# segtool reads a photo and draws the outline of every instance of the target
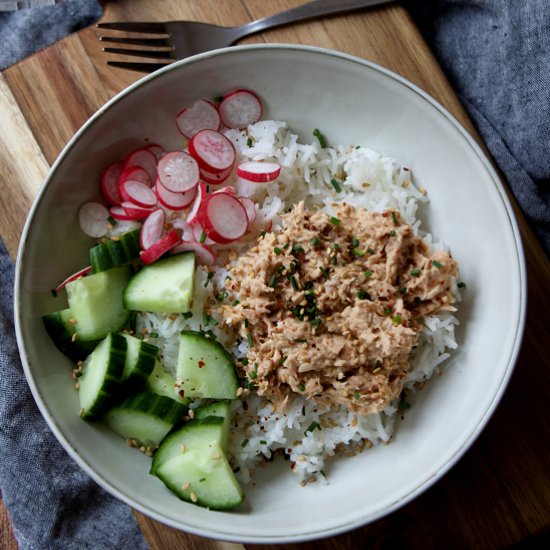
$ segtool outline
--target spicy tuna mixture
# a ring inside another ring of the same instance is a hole
[[[245,369],[249,381],[254,384],[259,395],[267,396],[276,407],[283,410],[291,390],[323,406],[343,405],[350,410],[365,414],[381,411],[401,393],[408,372],[410,352],[416,344],[423,327],[422,317],[442,310],[455,311],[452,282],[457,275],[457,263],[444,251],[435,251],[404,222],[396,209],[378,213],[342,204],[333,217],[322,211],[308,212],[300,202],[283,219],[283,226],[279,233],[265,233],[256,246],[240,257],[226,282],[227,289],[238,296],[239,303],[221,306],[222,317],[228,325],[238,327],[241,337],[248,340],[249,348]]]

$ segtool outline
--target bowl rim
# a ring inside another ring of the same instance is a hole
[[[296,44],[277,43],[236,46],[210,51],[177,61],[141,78],[118,93],[101,107],[81,126],[64,147],[52,165],[31,206],[23,229],[17,254],[14,293],[14,314],[16,338],[25,376],[39,410],[57,439],[75,462],[97,483],[110,494],[134,509],[168,526],[200,536],[239,543],[258,543],[263,544],[304,542],[338,535],[369,524],[397,510],[427,490],[455,465],[476,440],[493,414],[507,387],[519,355],[526,322],[527,296],[527,277],[524,251],[520,231],[509,196],[495,168],[481,147],[465,128],[448,110],[421,88],[398,74],[378,64],[350,54],[321,47]],[[184,66],[220,56],[235,53],[264,50],[296,51],[331,57],[361,65],[391,79],[415,94],[434,108],[451,124],[481,162],[497,190],[507,215],[514,239],[519,281],[519,300],[514,341],[500,385],[476,427],[463,442],[455,454],[435,473],[406,494],[367,517],[353,520],[337,526],[296,535],[250,536],[241,537],[218,530],[213,526],[208,531],[176,522],[162,516],[151,507],[135,502],[131,496],[112,486],[91,469],[78,450],[69,443],[49,413],[38,386],[31,373],[22,327],[23,314],[21,301],[22,285],[28,234],[43,196],[62,162],[80,138],[97,119],[135,90],[164,74]]]

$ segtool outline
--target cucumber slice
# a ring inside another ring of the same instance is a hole
[[[147,390],[157,394],[172,398],[181,403],[188,404],[191,399],[180,396],[180,392],[183,393],[176,385],[176,381],[172,376],[165,368],[160,361],[156,361],[155,366],[146,383]]]
[[[136,229],[120,236],[103,241],[90,250],[90,263],[93,273],[97,273],[128,264],[139,258],[141,249],[139,240],[140,234],[140,229]]]
[[[227,440],[228,434],[224,433],[226,426],[224,418],[220,417],[209,417],[199,420],[193,420],[186,422],[183,426],[166,437],[154,454],[152,463],[150,473],[155,475],[160,465],[181,454],[183,449],[185,451],[192,448],[208,447],[215,444],[221,447],[222,441]]]
[[[73,336],[76,332],[73,315],[70,309],[66,309],[43,316],[43,323],[48,334],[56,347],[73,361],[76,362],[83,360],[93,351],[98,343],[98,340],[87,341],[87,342],[76,339],[73,342]]]
[[[124,293],[124,304],[127,309],[131,310],[164,313],[181,313],[189,311],[192,300],[194,290],[195,258],[194,253],[187,252],[162,259],[150,265],[143,267],[129,282]]]
[[[152,372],[155,366],[157,356],[159,351],[158,347],[137,338],[128,334],[121,334],[127,341],[127,348],[125,366],[123,375],[123,379],[126,385],[130,388],[135,388],[145,384]]]
[[[155,475],[172,491],[182,500],[215,510],[230,510],[240,505],[244,499],[244,494],[222,450],[217,444],[189,450],[161,464]]]
[[[187,412],[187,407],[168,397],[160,396],[150,392],[142,392],[128,398],[120,404],[110,409],[103,417],[103,422],[112,430],[123,438],[137,441],[139,445],[156,447],[174,426]]]
[[[103,338],[110,332],[117,332],[122,329],[129,319],[130,313],[124,308],[122,297],[125,288],[130,278],[130,267],[120,267],[103,272],[87,276],[71,282],[66,285],[67,295],[70,309],[76,322],[75,328],[78,340],[84,341],[99,340]]]
[[[112,405],[118,397],[124,369],[127,344],[126,340],[122,335],[109,333],[97,346],[84,362],[82,375],[79,379],[79,397],[81,410],[80,416],[87,420],[94,420],[103,415]]]
[[[180,336],[176,381],[183,390],[186,397],[198,397],[218,399],[233,399],[237,398],[238,379],[232,358],[223,347],[215,340],[195,331],[183,331]]]
[[[195,409],[194,412],[194,420],[201,420],[210,417],[220,417],[224,419],[221,436],[219,443],[224,452],[227,449],[231,417],[230,410],[231,403],[228,399],[223,401],[214,402]]]

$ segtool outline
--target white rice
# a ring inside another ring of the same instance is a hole
[[[334,213],[333,203],[344,201],[354,206],[380,212],[389,208],[397,208],[406,222],[431,243],[433,237],[420,229],[420,222],[416,217],[419,204],[428,202],[425,191],[414,184],[410,171],[395,161],[363,146],[354,145],[321,149],[317,141],[307,144],[300,143],[284,122],[263,121],[249,127],[247,131],[227,130],[226,134],[234,144],[240,160],[264,160],[277,162],[283,167],[278,181],[267,184],[251,184],[234,177],[225,185],[235,185],[238,194],[250,196],[259,203],[257,225],[271,220],[274,231],[281,228],[280,214],[300,200],[304,200],[307,208],[316,207]],[[232,433],[228,454],[240,480],[245,484],[250,481],[258,464],[272,458],[274,453],[282,450],[288,456],[292,470],[302,484],[315,480],[326,482],[324,470],[326,459],[340,453],[353,453],[370,446],[389,442],[395,429],[398,417],[399,403],[394,403],[378,414],[360,415],[348,411],[342,407],[337,410],[321,410],[316,404],[298,396],[294,397],[284,414],[274,413],[267,400],[252,394],[233,403]],[[210,277],[203,268],[197,269],[196,287],[191,318],[187,319],[180,315],[167,316],[145,313],[138,315],[138,330],[144,329],[159,336],[150,340],[160,346],[164,365],[174,374],[177,360],[179,332],[184,329],[210,329],[222,344],[229,346],[235,340],[229,329],[223,328],[216,312],[216,300],[213,289],[222,289],[226,275],[227,251],[220,247],[218,263]],[[431,377],[457,346],[454,333],[458,320],[448,312],[427,317],[417,347],[412,354],[406,392],[413,392],[418,385]],[[238,358],[247,354],[247,342],[243,341],[231,350]],[[218,324],[205,326],[204,312],[206,308]],[[254,241],[238,245],[237,252],[241,253],[252,245]],[[337,193],[331,182],[335,177],[342,190]]]

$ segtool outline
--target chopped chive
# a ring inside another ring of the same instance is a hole
[[[362,300],[366,300],[364,299],[370,300],[370,296],[368,292],[362,290],[358,290],[356,294],[357,297]]]
[[[321,323],[322,322],[320,317],[317,317],[311,320],[311,325],[315,327],[319,327]]]
[[[248,440],[247,438],[243,440],[241,444],[241,448],[242,446],[243,448],[247,446],[249,442],[249,438]]]
[[[255,386],[253,382],[251,381],[249,381],[246,386],[247,388],[248,389],[252,391],[253,389],[254,391]]]
[[[280,359],[279,364],[280,365],[284,365],[285,361],[286,363],[287,357],[288,356],[284,356]]]
[[[193,315],[194,314],[190,311],[187,311],[182,314],[185,320],[186,318],[186,320],[192,317]]]
[[[417,268],[410,270],[410,275],[413,277],[417,277],[421,274],[421,270]]]
[[[317,247],[321,244],[321,240],[319,236],[318,236],[311,240],[311,244],[313,247]]]
[[[254,380],[255,379],[257,378],[257,372],[254,370],[253,370],[248,373],[248,374],[250,378]]]
[[[229,294],[226,290],[224,290],[216,295],[216,296],[217,301],[221,301],[220,302],[228,298]]]
[[[365,252],[360,250],[359,248],[354,248],[353,252],[356,257],[360,257],[364,256]]]
[[[241,302],[238,300],[234,300],[231,305],[234,307],[235,307]]]
[[[355,392],[353,395],[354,399],[360,399],[361,396],[359,392]]]
[[[273,250],[276,255],[278,255],[282,254],[282,249],[278,247],[274,247],[274,249]]]
[[[307,340],[302,338],[298,338],[294,340],[294,343],[307,343]]]
[[[325,278],[329,279],[330,277],[330,272],[325,268],[320,268],[321,271]]]
[[[392,219],[395,226],[398,226],[399,224],[399,222],[397,218],[396,213],[392,211],[391,214]]]
[[[300,392],[304,392],[305,390],[305,386],[303,383],[299,385],[298,388]]]
[[[367,248],[367,252],[370,254],[374,254],[375,252],[375,250],[371,248]]]
[[[315,128],[312,133],[317,139],[321,148],[326,148],[327,144],[325,136],[321,133],[319,129]]]
[[[248,319],[244,319],[244,324],[245,328],[249,326],[249,322]]]
[[[355,249],[356,248],[359,246],[359,242],[357,238],[356,237],[352,237],[352,245]]]
[[[117,225],[117,221],[111,216],[110,215],[107,219],[107,221],[110,225],[115,226]]]
[[[283,249],[284,249],[286,250],[290,245],[291,244],[287,242],[287,244],[286,242],[284,246],[283,244]]]
[[[262,230],[259,235],[259,238],[261,238],[265,237],[266,234],[266,230]]]
[[[365,278],[368,279],[373,275],[373,271],[369,269],[368,271],[367,269],[364,273]]]
[[[332,216],[330,219],[330,223],[334,224],[335,225],[339,225],[341,224],[341,220],[336,217]]]
[[[244,357],[240,359],[240,361],[243,366],[247,366],[249,362],[248,358],[246,357]]]
[[[228,275],[226,275],[225,280],[232,280],[232,278]]]
[[[458,288],[464,288],[465,290],[466,286],[466,283],[461,281],[459,283],[458,281],[458,285],[457,283]]]
[[[432,265],[438,269],[441,269],[443,266],[444,265],[439,262],[440,261],[434,260],[432,261]]]
[[[403,318],[399,315],[395,315],[392,319],[393,323],[396,324],[396,325],[401,323],[402,319]]]
[[[330,183],[331,183],[336,193],[340,193],[342,190],[342,189],[339,182],[334,178],[332,178]]]
[[[392,308],[388,306],[389,307],[384,308],[384,314],[387,315],[391,314],[392,310]]]
[[[320,424],[315,421],[313,421],[304,432],[306,435],[308,432],[312,432],[316,429],[319,429],[320,431],[321,427]]]
[[[223,96],[217,96],[214,98],[214,102],[219,103],[223,100]]]
[[[302,246],[300,245],[293,245],[292,248],[292,253],[295,254],[299,254],[297,255],[304,253],[304,250]]]
[[[333,248],[336,250],[338,250],[340,247],[339,243],[335,242],[334,244],[333,242]]]
[[[201,244],[205,242],[206,240],[206,234],[202,231],[200,236],[199,241]]]
[[[236,475],[236,473],[240,472],[240,468],[241,467],[237,466],[232,470]]]
[[[402,294],[406,294],[407,290],[405,287],[401,287],[403,288],[400,288],[399,292]]]
[[[271,279],[269,283],[269,285],[272,289],[273,288],[277,285],[278,281],[278,278],[275,274]]]
[[[293,290],[297,290],[299,289],[297,281],[293,274],[289,278],[290,281],[292,286]]]
[[[158,338],[159,336],[159,334],[155,332],[151,332],[149,335],[150,338]]]
[[[199,483],[201,483],[205,481],[207,479],[204,477],[199,479]]]
[[[262,445],[267,445],[267,441],[265,440],[261,440],[258,442]]]
[[[206,288],[208,285],[211,279],[213,278],[214,274],[213,272],[208,272],[207,274],[206,281],[203,286]]]
[[[331,260],[332,265],[337,265],[337,258],[335,255]]]
[[[247,141],[247,145],[248,147],[252,147],[253,146],[253,142],[254,142],[252,137],[248,137]]]
[[[389,234],[389,235],[393,237],[396,236],[396,232],[395,230],[391,230]]]
[[[253,340],[251,333],[247,333],[247,339],[249,347],[252,347],[254,343]]]

